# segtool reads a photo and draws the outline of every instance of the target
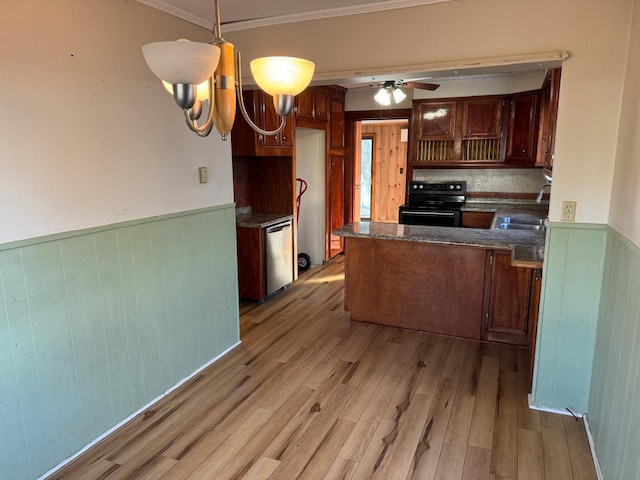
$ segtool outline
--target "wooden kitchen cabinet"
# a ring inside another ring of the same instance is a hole
[[[504,95],[491,96],[466,97],[447,99],[414,101],[413,108],[411,129],[414,133],[410,143],[410,158],[409,162],[411,167],[446,166],[498,166],[503,163],[504,128],[505,130],[504,112],[507,101]]]
[[[326,186],[327,210],[327,243],[327,258],[332,258],[345,250],[343,237],[332,235],[334,230],[344,225],[344,191],[345,185],[344,180],[345,176],[344,167],[344,156],[338,155],[330,155],[327,176],[328,181]]]
[[[538,100],[539,96],[537,92],[530,92],[528,93],[512,95],[509,101],[507,136],[506,143],[505,164],[521,164],[529,166],[534,166],[536,158],[536,153],[539,115]]]
[[[451,98],[434,100],[414,100],[411,121],[411,135],[409,149],[409,167],[414,168],[442,167],[446,166],[457,167],[463,166],[474,167],[534,167],[536,159],[539,125],[540,91],[532,91],[517,94]]]
[[[532,269],[511,266],[511,251],[493,250],[487,250],[485,272],[485,280],[482,331],[482,339],[487,340],[525,346],[529,346],[529,317],[532,287]]]
[[[549,69],[544,81],[540,96],[540,125],[538,139],[536,162],[535,166],[542,167],[549,171],[552,171],[555,145],[555,135],[561,75],[561,68]]]
[[[457,105],[457,101],[423,101],[418,103],[414,107],[413,121],[416,126],[416,140],[453,140],[455,135],[455,129]]]
[[[265,228],[243,227],[238,226],[236,230],[237,235],[238,268],[239,294],[240,298],[249,299],[259,301],[263,299],[266,295],[266,277],[265,260],[266,256],[265,233]]]
[[[470,228],[489,229],[493,221],[494,216],[494,212],[478,212],[462,211],[461,214],[461,226],[466,228]]]
[[[463,111],[462,136],[463,139],[500,139],[502,130],[502,119],[505,100],[502,98],[484,98],[470,98],[462,102]]]
[[[434,333],[480,340],[480,317],[483,301],[483,267],[485,260],[485,249],[458,245],[444,245],[410,241],[360,237],[346,237],[345,266],[345,310],[351,313],[352,320],[374,323]]]
[[[345,146],[345,95],[344,91],[336,91],[338,90],[330,92],[330,114],[329,137],[329,145],[330,151],[334,152],[343,153]]]
[[[330,102],[330,92],[323,87],[308,87],[296,97],[296,125],[308,128],[316,128],[323,129],[326,124],[329,120]]]
[[[287,118],[284,130],[275,136],[262,135],[254,131],[244,119],[238,110],[231,136],[233,156],[292,156],[294,151],[295,116],[291,115]],[[280,124],[281,120],[275,110],[271,96],[260,89],[243,92],[246,107],[249,115],[257,125],[265,130],[275,130]]]

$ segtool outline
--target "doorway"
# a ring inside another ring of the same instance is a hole
[[[297,230],[298,252],[309,255],[311,265],[322,265],[325,260],[325,244],[326,230],[325,226],[326,194],[325,184],[326,132],[322,130],[296,127],[296,176],[307,182],[307,189],[300,199],[300,205]]]
[[[398,223],[399,206],[405,203],[408,139],[408,119],[368,120],[356,121],[354,145],[354,181],[353,190],[354,204],[353,221],[369,221]]]

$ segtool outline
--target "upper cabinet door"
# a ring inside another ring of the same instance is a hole
[[[501,135],[504,102],[503,98],[492,98],[488,99],[468,99],[463,102],[463,116],[462,139],[498,139]]]
[[[233,155],[238,156],[286,156],[293,155],[293,150],[295,138],[295,115],[288,115],[284,130],[275,136],[267,136],[257,133],[248,125],[243,116],[236,115],[231,137]],[[266,130],[275,130],[280,124],[281,119],[276,113],[272,97],[261,90],[251,90],[243,93],[249,116],[262,128]]]
[[[538,104],[539,93],[527,93],[523,94],[512,95],[510,102],[507,135],[506,153],[505,158],[506,163],[529,164],[534,165],[536,157],[536,151],[538,127],[538,115],[539,111]]]
[[[320,128],[321,124],[329,121],[329,110],[330,92],[322,87],[308,87],[296,97],[296,121],[303,121],[313,122],[319,124],[314,128]]]
[[[268,135],[260,135],[260,140],[262,147],[289,148],[293,151],[294,143],[294,115],[287,117],[285,127],[281,132],[274,136]],[[277,113],[274,106],[272,97],[261,89],[258,93],[259,97],[259,106],[264,130],[274,130],[278,128],[281,123],[282,119]]]
[[[330,100],[330,130],[329,134],[330,138],[330,149],[341,151],[345,148],[345,124],[344,120],[345,116],[345,107],[344,94],[334,93]]]
[[[329,92],[321,88],[315,88],[314,99],[314,119],[318,121],[329,121],[329,114],[330,106],[329,108],[330,97]]]
[[[307,88],[295,97],[296,103],[296,120],[315,120],[315,94],[313,88]]]
[[[556,68],[548,70],[541,92],[540,107],[540,128],[538,138],[538,147],[536,161],[536,166],[543,167],[548,170],[552,170],[554,153],[556,122],[559,99],[559,93],[561,73],[561,68]]]
[[[417,140],[453,140],[455,135],[456,105],[456,101],[444,102],[436,102],[430,101],[427,103],[422,103],[418,105],[417,112]]]

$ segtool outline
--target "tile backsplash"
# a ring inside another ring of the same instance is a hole
[[[467,181],[467,192],[503,192],[526,193],[538,193],[545,183],[541,168],[500,168],[496,169],[413,169],[413,181],[432,181],[463,180]]]

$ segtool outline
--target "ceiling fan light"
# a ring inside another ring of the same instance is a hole
[[[391,95],[387,89],[383,87],[378,91],[374,97],[374,100],[380,104],[384,106],[389,106],[391,103]]]
[[[315,68],[315,64],[309,60],[292,57],[275,56],[258,58],[250,62],[250,67],[254,78],[259,87],[267,93],[273,96],[280,95],[297,95],[305,89],[309,84],[312,78]]]
[[[399,88],[395,88],[393,91],[393,96],[395,103],[399,103],[403,101],[403,100],[407,98],[407,95]]]
[[[176,41],[159,42],[143,45],[142,50],[146,62],[153,73],[159,78],[171,84],[200,84],[212,76],[217,66],[220,55],[220,50],[217,46],[209,44],[180,39]]]

